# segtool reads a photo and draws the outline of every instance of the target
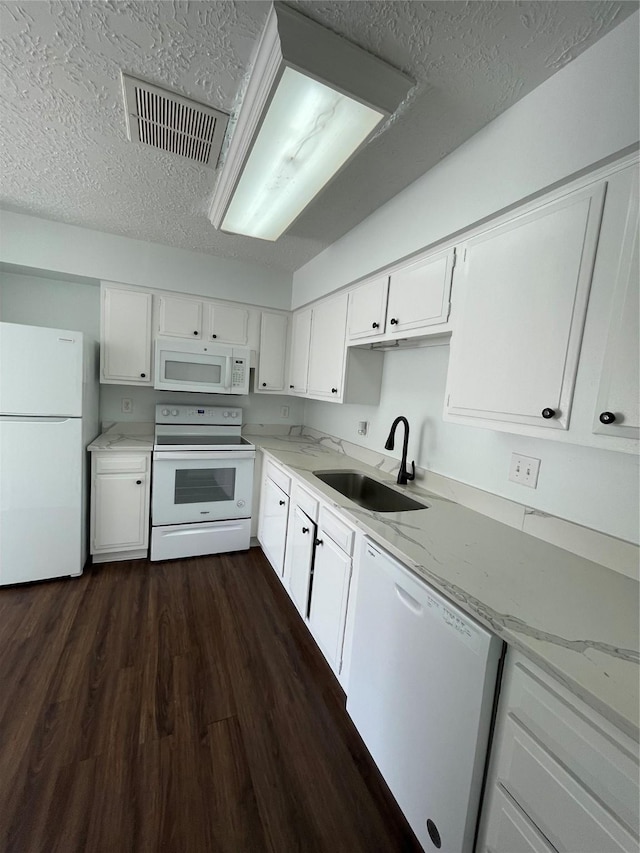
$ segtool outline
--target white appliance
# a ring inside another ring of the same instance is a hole
[[[97,411],[83,414],[83,389],[86,385],[82,366],[92,362],[90,345],[79,332],[0,322],[0,585],[12,584],[82,573],[87,549],[86,497],[87,493],[86,442],[95,436],[95,431],[87,437],[87,426],[97,428]]]
[[[241,436],[242,410],[238,408],[220,407],[174,406],[161,404],[156,407],[156,424],[153,459],[151,561],[212,554],[249,549],[250,535],[255,446]]]
[[[496,687],[503,643],[369,540],[365,538],[357,588],[352,654],[346,707],[366,745],[425,851],[440,849],[446,853],[469,853],[473,850]]]
[[[155,389],[165,390],[225,394],[249,394],[250,351],[246,348],[195,341],[182,341],[166,337],[157,337],[155,347]]]

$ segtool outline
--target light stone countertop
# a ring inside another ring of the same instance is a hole
[[[136,451],[149,452],[153,451],[154,437],[154,423],[125,422],[113,424],[109,429],[102,433],[88,445],[87,450],[92,451],[103,451],[126,452]]]
[[[348,520],[489,629],[530,658],[636,741],[639,737],[639,582],[410,484],[406,492],[426,502],[428,510],[381,514],[361,508],[314,477],[313,470],[357,469],[395,487],[395,477],[323,445],[320,440],[306,436],[251,435],[251,440],[268,456],[283,465],[332,506],[339,508]]]

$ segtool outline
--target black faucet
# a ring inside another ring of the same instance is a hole
[[[390,450],[394,450],[394,438],[396,429],[399,423],[403,422],[405,428],[404,433],[404,437],[402,458],[397,479],[397,483],[401,485],[406,485],[408,481],[415,479],[415,462],[412,461],[412,472],[410,473],[406,470],[407,460],[407,455],[409,431],[409,424],[405,416],[399,416],[394,420],[387,440],[385,445],[385,449]]]

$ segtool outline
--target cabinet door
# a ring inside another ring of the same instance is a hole
[[[284,391],[285,381],[285,365],[288,317],[285,315],[262,311],[259,361],[255,391]]]
[[[633,192],[632,192],[620,259],[610,321],[594,419],[594,432],[608,435],[636,439],[640,438],[640,383],[638,354],[640,347],[639,324],[639,283],[640,279],[639,256],[638,170],[634,169]],[[610,420],[610,414],[614,415],[614,420]]]
[[[289,498],[270,478],[265,477],[262,486],[258,534],[258,538],[266,555],[279,577],[283,577]]]
[[[321,527],[318,533],[318,544],[316,549],[311,594],[311,601],[309,617],[309,626],[315,639],[330,665],[337,674],[340,670],[352,563],[351,558],[344,552],[329,538]]]
[[[292,338],[290,358],[289,383],[289,390],[295,393],[306,393],[307,389],[308,377],[309,353],[311,330],[311,321],[312,313],[311,308],[294,313],[292,321]]]
[[[101,381],[124,384],[151,385],[151,353],[152,347],[151,334],[152,294],[134,290],[130,290],[106,286],[103,290],[102,299],[101,332]]]
[[[286,584],[289,593],[301,616],[306,620],[308,613],[310,583],[313,559],[314,541],[316,534],[316,526],[299,507],[294,506],[290,515],[287,536],[287,561],[288,569]]]
[[[224,305],[209,303],[207,307],[208,314],[207,335],[208,339],[223,343],[246,345],[248,338],[248,326],[249,314],[248,310]]]
[[[521,215],[468,241],[456,277],[456,294],[460,275],[460,304],[456,303],[456,320],[451,345],[447,398],[447,413],[490,421],[567,429],[606,185],[600,184],[557,199]]]
[[[384,334],[385,328],[388,286],[388,276],[383,276],[360,286],[349,292],[347,333],[349,340],[380,337]]]
[[[96,475],[94,484],[95,510],[93,552],[102,551],[112,551],[146,548],[148,543],[148,526],[149,522],[147,478],[146,474],[124,473],[122,474]]]
[[[188,338],[202,337],[202,318],[203,306],[201,301],[177,297],[161,296],[159,310],[159,334],[163,335]]]
[[[347,303],[347,293],[323,301],[312,309],[311,339],[309,357],[308,394],[338,400],[342,398],[345,356]]]
[[[402,336],[409,332],[416,332],[434,325],[446,323],[449,315],[451,283],[455,259],[455,249],[451,248],[445,251],[436,253],[391,274],[389,284],[389,293],[387,315],[387,334]]]

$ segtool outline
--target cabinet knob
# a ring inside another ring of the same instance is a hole
[[[305,534],[309,532],[309,528],[307,527],[302,527],[302,533]]]
[[[319,546],[323,545],[323,540],[321,539],[316,538],[313,543],[317,546]]]
[[[397,318],[392,318],[390,321],[390,325],[397,325],[399,321]]]
[[[379,323],[375,322],[372,323],[372,328],[375,329],[379,328]]]
[[[285,501],[284,500],[280,500],[279,503],[280,506],[284,506],[285,505]]]
[[[331,389],[331,391],[334,395],[335,394],[338,392],[338,389],[334,387],[334,388]]]
[[[213,334],[211,335],[212,339],[216,339],[217,338],[217,334]]]
[[[193,333],[196,336],[200,333],[196,330],[195,329]]]
[[[292,384],[290,384],[289,387],[290,389],[294,389],[295,386]]]
[[[555,417],[557,412],[553,409],[547,407],[542,410],[541,414],[544,419],[551,419]]]
[[[140,373],[140,377],[142,378],[146,378],[146,373]]]
[[[141,485],[142,484],[142,480],[136,480],[136,484],[139,485]]]
[[[599,417],[600,422],[604,424],[610,424],[616,421],[616,417],[614,413],[606,411],[600,414]]]
[[[262,387],[266,387],[267,385],[266,381],[265,383],[264,381],[262,384]]]

